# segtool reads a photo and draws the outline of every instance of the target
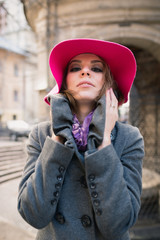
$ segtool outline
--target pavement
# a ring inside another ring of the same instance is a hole
[[[17,205],[18,187],[20,180],[19,178],[14,180],[6,182],[0,185],[0,240],[34,240],[36,235],[37,230],[33,228],[23,220],[17,210]]]
[[[33,228],[28,224],[24,221],[18,212],[17,208],[17,204],[18,188],[20,180],[20,177],[13,180],[10,180],[6,182],[0,184],[0,240],[34,240],[36,235],[37,230]],[[23,143],[22,141],[18,142],[8,141],[10,140],[6,139],[0,137],[0,146],[1,148],[18,146]]]

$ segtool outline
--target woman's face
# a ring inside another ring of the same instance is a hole
[[[71,91],[75,100],[79,101],[88,102],[93,102],[99,95],[102,88],[104,84],[105,79],[104,75],[104,65],[101,59],[97,56],[93,54],[85,53],[87,54],[82,54],[78,55],[71,60],[69,64],[66,80],[67,89]]]

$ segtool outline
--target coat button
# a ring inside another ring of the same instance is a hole
[[[59,191],[57,191],[52,194],[56,197],[60,196],[59,195]]]
[[[87,188],[87,183],[85,177],[86,176],[82,176],[80,179],[80,181],[81,187],[86,188]]]
[[[98,197],[98,193],[94,191],[94,192],[91,193],[91,195],[93,198],[97,198]]]
[[[55,186],[55,187],[58,191],[61,187],[61,183],[56,183]]]
[[[63,215],[61,213],[57,212],[55,215],[55,219],[61,224],[64,224],[65,223],[65,219]]]
[[[95,175],[94,174],[90,174],[88,177],[89,181],[92,182],[95,180]]]
[[[89,216],[85,215],[84,214],[81,218],[81,222],[84,228],[85,227],[86,228],[91,226],[91,220]]]
[[[100,201],[97,199],[93,201],[94,206],[98,207],[100,205]]]
[[[51,205],[56,205],[57,203],[57,199],[53,199],[52,201],[51,199]]]
[[[97,215],[99,216],[102,215],[102,210],[100,209],[95,209],[96,216]]]
[[[91,184],[90,182],[90,187],[91,189],[95,189],[96,187],[96,185],[93,181]]]
[[[60,166],[59,168],[59,172],[62,174],[63,172],[64,174],[65,168],[64,166]]]
[[[57,176],[57,180],[60,181],[62,181],[63,177],[61,174]]]

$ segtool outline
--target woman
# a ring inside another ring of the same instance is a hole
[[[19,188],[18,209],[23,218],[31,225],[39,230],[36,239],[45,240],[130,240],[128,230],[136,221],[140,207],[142,161],[144,154],[143,139],[137,128],[118,122],[118,106],[126,101],[136,73],[136,64],[134,56],[128,48],[115,43],[91,39],[75,39],[61,42],[53,48],[50,57],[50,67],[57,84],[46,97],[45,101],[51,106],[51,122],[40,123],[31,132],[28,145],[28,158]]]

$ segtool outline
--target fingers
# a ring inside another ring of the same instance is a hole
[[[64,142],[65,142],[63,137],[59,136],[56,136],[53,132],[52,134],[52,138],[51,136],[52,140],[53,140],[58,142],[62,144],[64,144]]]
[[[107,139],[111,140],[110,139],[111,132],[114,127],[116,122],[118,119],[118,101],[112,89],[108,89],[107,91],[106,89],[106,118],[105,123],[104,134],[105,138],[103,139],[103,143],[107,144],[106,141]]]
[[[106,102],[108,106],[109,107],[115,109],[113,108],[117,109],[118,107],[118,101],[114,93],[112,88],[111,88],[107,90],[106,91]]]

